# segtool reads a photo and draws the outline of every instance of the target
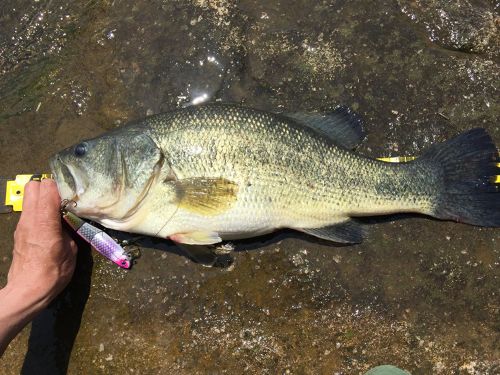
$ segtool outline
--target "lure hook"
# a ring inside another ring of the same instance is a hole
[[[77,202],[71,199],[63,199],[61,202],[60,208],[60,212],[63,214],[68,211],[67,210],[66,208],[68,205],[72,205],[73,208],[77,207]]]
[[[140,247],[136,245],[125,245],[124,248],[125,253],[129,258],[131,260],[135,260],[139,258],[140,258],[141,254]]]

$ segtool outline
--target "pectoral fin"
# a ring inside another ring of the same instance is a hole
[[[166,183],[174,184],[176,192],[179,207],[198,214],[208,216],[214,216],[224,212],[231,208],[237,199],[238,186],[235,182],[222,178],[191,178],[172,181],[166,181]]]
[[[304,228],[296,229],[319,238],[340,243],[361,243],[365,235],[365,232],[361,224],[350,218],[349,220],[335,225],[318,228]]]

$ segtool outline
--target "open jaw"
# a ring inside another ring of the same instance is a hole
[[[49,162],[51,170],[58,187],[60,194],[63,199],[69,199],[76,200],[78,193],[78,189],[82,189],[81,185],[72,172],[68,166],[62,162],[58,156],[54,156]]]

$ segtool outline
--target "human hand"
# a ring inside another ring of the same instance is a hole
[[[7,285],[0,292],[0,357],[9,343],[25,325],[55,298],[69,282],[75,269],[77,247],[62,227],[60,211],[60,199],[56,185],[53,180],[44,180],[40,182],[29,182],[25,187],[23,203],[23,211],[14,235],[14,243],[13,258],[8,274]]]
[[[74,242],[62,227],[60,211],[60,198],[55,181],[47,179],[40,182],[31,181],[25,187],[23,202],[23,210],[18,224],[14,234],[14,242],[13,259],[8,275],[7,288],[19,290],[29,291],[31,296],[46,305],[68,284],[74,272],[77,248]]]

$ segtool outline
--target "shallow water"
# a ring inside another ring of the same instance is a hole
[[[368,136],[359,151],[371,156],[416,154],[429,145],[476,126],[484,126],[500,145],[498,89],[499,63],[498,1],[360,1],[268,1],[193,0],[136,2],[127,0],[83,2],[4,0],[0,12],[0,153],[3,175],[48,170],[47,157],[64,147],[146,115],[210,100],[233,101],[268,110],[327,110],[340,103],[351,106],[364,117]],[[2,373],[88,373],[182,374],[213,373],[359,374],[381,363],[391,363],[416,374],[492,374],[500,372],[500,280],[500,231],[414,217],[394,218],[372,224],[368,241],[358,246],[336,247],[288,231],[260,239],[238,242],[234,263],[230,268],[204,268],[187,259],[169,243],[158,244],[142,250],[142,256],[131,272],[122,271],[87,249],[81,250],[76,278],[64,295],[13,342],[0,362]],[[4,283],[11,257],[12,237],[18,215],[1,215],[0,282]]]

